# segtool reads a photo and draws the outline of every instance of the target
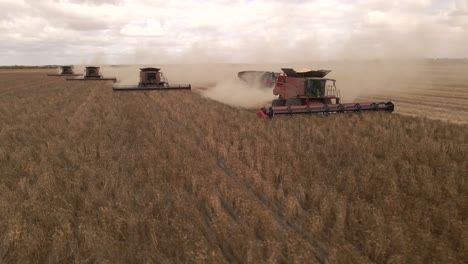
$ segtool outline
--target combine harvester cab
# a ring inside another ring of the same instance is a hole
[[[81,76],[84,74],[75,74],[73,70],[73,66],[61,66],[61,73],[55,74],[46,74],[49,76],[64,76],[68,77],[77,76]]]
[[[324,77],[332,71],[326,70],[318,70],[314,71],[310,70],[297,71],[287,68],[282,68],[283,74],[277,78],[276,84],[273,90],[273,94],[280,96],[272,101],[272,107],[260,109],[257,113],[258,116],[264,118],[272,118],[277,115],[314,114],[347,113],[369,111],[375,111],[394,112],[394,104],[391,102],[374,102],[340,103],[340,93],[336,86],[336,80]]]
[[[77,80],[82,81],[91,80],[110,81],[116,82],[117,80],[115,77],[111,78],[104,78],[100,73],[100,67],[90,66],[86,67],[85,68],[85,74],[83,78],[67,78],[67,80]]]
[[[123,85],[117,85],[113,86],[113,91],[148,91],[155,90],[153,91],[164,90],[191,90],[191,84],[185,85],[169,85],[168,81],[160,70],[159,68],[140,68],[140,81],[138,85],[129,86]]]
[[[276,83],[279,73],[264,71],[240,71],[242,72],[238,72],[238,78],[246,83],[247,85],[257,87],[259,86],[263,88],[272,88]]]

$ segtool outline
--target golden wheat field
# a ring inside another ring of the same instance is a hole
[[[468,60],[453,61],[449,60],[445,61],[443,60],[439,62],[435,61],[423,63],[416,65],[412,64],[395,71],[384,79],[384,86],[388,89],[379,89],[372,95],[367,94],[358,99],[377,100],[390,99],[396,103],[397,107],[397,113],[414,116],[422,116],[440,120],[449,121],[453,123],[468,124]]]
[[[195,92],[114,93],[109,82],[68,82],[62,77],[46,77],[47,70],[1,70],[0,75],[0,263],[468,263],[468,126],[418,116],[417,110],[411,111],[409,101],[424,97],[423,109],[433,110],[435,118],[444,117],[460,123],[467,120],[468,85],[460,78],[442,87],[451,93],[442,97],[440,88],[394,94],[383,93],[366,97],[395,97],[397,111],[414,115],[375,113],[321,116],[301,116],[268,120],[257,119],[255,111],[231,106],[206,98]]]

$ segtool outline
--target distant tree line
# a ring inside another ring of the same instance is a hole
[[[41,65],[37,66],[19,65],[9,65],[5,66],[0,66],[0,69],[42,69],[57,68],[61,66],[57,65]]]

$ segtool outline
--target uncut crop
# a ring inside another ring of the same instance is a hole
[[[224,263],[462,263],[468,261],[468,200],[467,127],[428,119],[381,113],[281,118],[270,121],[257,119],[253,111],[235,108],[207,99],[194,92],[114,93],[107,82],[68,82],[61,78],[46,77],[44,71],[3,71],[0,76],[0,263]]]

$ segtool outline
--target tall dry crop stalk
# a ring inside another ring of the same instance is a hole
[[[69,83],[59,78],[47,78],[43,72],[31,73],[26,80],[15,73],[1,72],[0,85],[0,263],[60,263],[67,262],[158,263],[190,262],[201,263],[241,262],[296,263],[392,263],[468,262],[467,204],[468,186],[464,176],[468,174],[465,144],[468,140],[467,127],[426,119],[387,114],[340,115],[325,117],[315,116],[284,118],[267,121],[256,119],[253,112],[224,105],[189,92],[147,93],[114,93],[107,83]]]

